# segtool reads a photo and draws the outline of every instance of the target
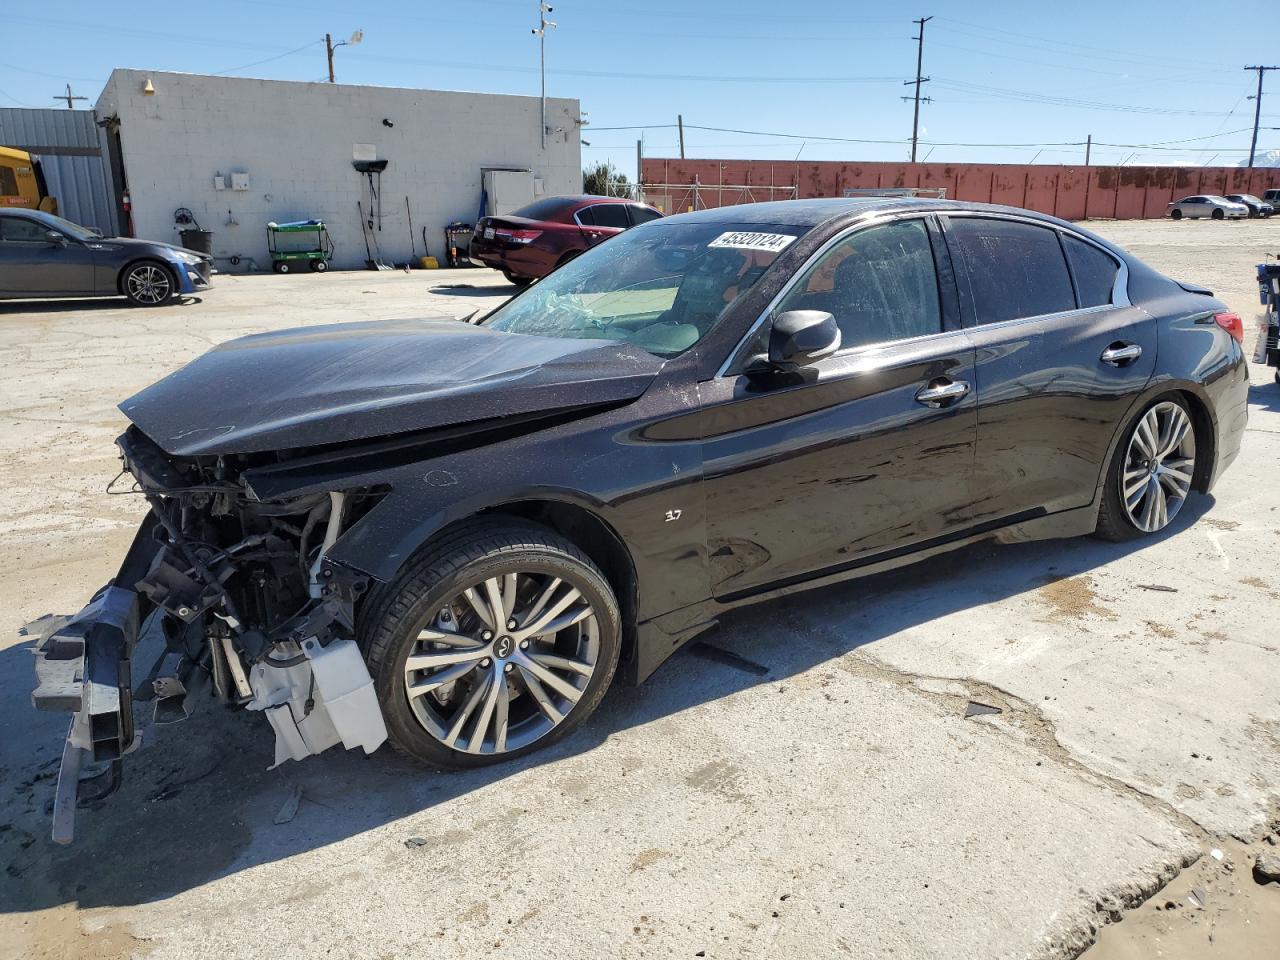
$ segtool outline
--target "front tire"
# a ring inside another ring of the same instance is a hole
[[[121,289],[132,305],[143,307],[155,307],[164,305],[172,300],[176,291],[176,283],[172,274],[166,267],[156,261],[145,261],[130,266],[121,278]]]
[[[1221,209],[1215,209],[1211,215],[1213,220],[1223,220],[1225,217],[1225,212]]]
[[[413,760],[434,767],[477,767],[517,757],[555,743],[583,722],[598,706],[616,671],[621,643],[620,613],[612,589],[599,568],[572,543],[540,525],[514,520],[477,522],[447,536],[372,597],[362,619],[360,633],[393,747]]]
[[[1183,216],[1183,212],[1178,209],[1174,209],[1170,215],[1172,219],[1176,220],[1180,220]]]
[[[1149,405],[1135,420],[1126,432],[1108,470],[1096,531],[1100,538],[1115,541],[1125,541],[1160,531],[1169,525],[1180,511],[1191,491],[1198,463],[1194,425],[1189,408],[1180,397],[1166,396]]]

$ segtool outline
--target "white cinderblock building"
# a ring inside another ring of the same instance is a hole
[[[361,267],[366,259],[357,200],[375,220],[374,235],[385,261],[409,261],[411,214],[417,255],[422,256],[424,226],[431,254],[443,259],[443,226],[452,221],[474,222],[481,207],[483,170],[526,170],[529,198],[581,192],[580,107],[576,99],[548,99],[546,147],[542,149],[540,100],[534,97],[233,78],[125,69],[114,70],[95,107],[97,118],[120,136],[112,160],[121,167],[135,236],[178,243],[174,211],[187,207],[202,227],[214,231],[213,248],[219,270],[236,270],[228,258],[241,258],[240,269],[269,267],[265,224],[313,218],[325,220],[336,244],[335,267]],[[367,178],[352,167],[353,160],[372,156],[389,161],[380,178],[380,231],[377,198],[370,199]],[[520,177],[506,177],[503,188],[520,187]]]

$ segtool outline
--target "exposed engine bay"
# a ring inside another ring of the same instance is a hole
[[[37,708],[73,712],[54,804],[54,840],[65,843],[72,839],[75,805],[108,796],[120,783],[121,758],[139,744],[132,713],[134,699],[153,703],[155,723],[172,723],[189,717],[202,690],[227,706],[263,712],[276,734],[275,764],[305,758],[337,744],[373,752],[388,736],[371,678],[355,640],[355,607],[370,585],[369,577],[327,561],[327,553],[343,531],[371,509],[386,491],[370,489],[315,493],[276,501],[260,501],[243,481],[242,471],[275,454],[171,458],[134,426],[118,439],[125,467],[119,479],[132,475],[133,488],[110,491],[144,496],[151,508],[117,576],[76,616],[42,618],[25,628],[36,644],[38,686],[32,697]],[[155,628],[163,632],[163,652],[138,683],[133,680],[133,659],[140,635]],[[79,773],[86,763],[107,764],[101,775],[82,780]]]

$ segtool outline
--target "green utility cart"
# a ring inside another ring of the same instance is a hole
[[[278,224],[274,222],[267,223],[267,239],[273,270],[278,273],[285,274],[301,269],[304,263],[313,272],[325,272],[334,252],[334,245],[324,222],[320,220],[307,220]]]

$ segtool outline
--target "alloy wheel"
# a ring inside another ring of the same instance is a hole
[[[424,729],[444,746],[460,752],[493,755],[517,750],[545,736],[569,716],[595,674],[600,658],[600,634],[596,611],[578,588],[560,576],[511,570],[468,586],[434,612],[420,631],[404,663],[405,691],[411,710]]]
[[[1149,534],[1168,525],[1180,510],[1191,488],[1195,465],[1195,437],[1189,415],[1181,405],[1167,401],[1157,404],[1145,413],[1134,429],[1121,470],[1122,499],[1129,518],[1138,529]]]
[[[159,304],[169,297],[172,284],[167,272],[163,268],[150,264],[145,264],[134,268],[129,274],[126,281],[130,297],[138,302],[149,304]]]

